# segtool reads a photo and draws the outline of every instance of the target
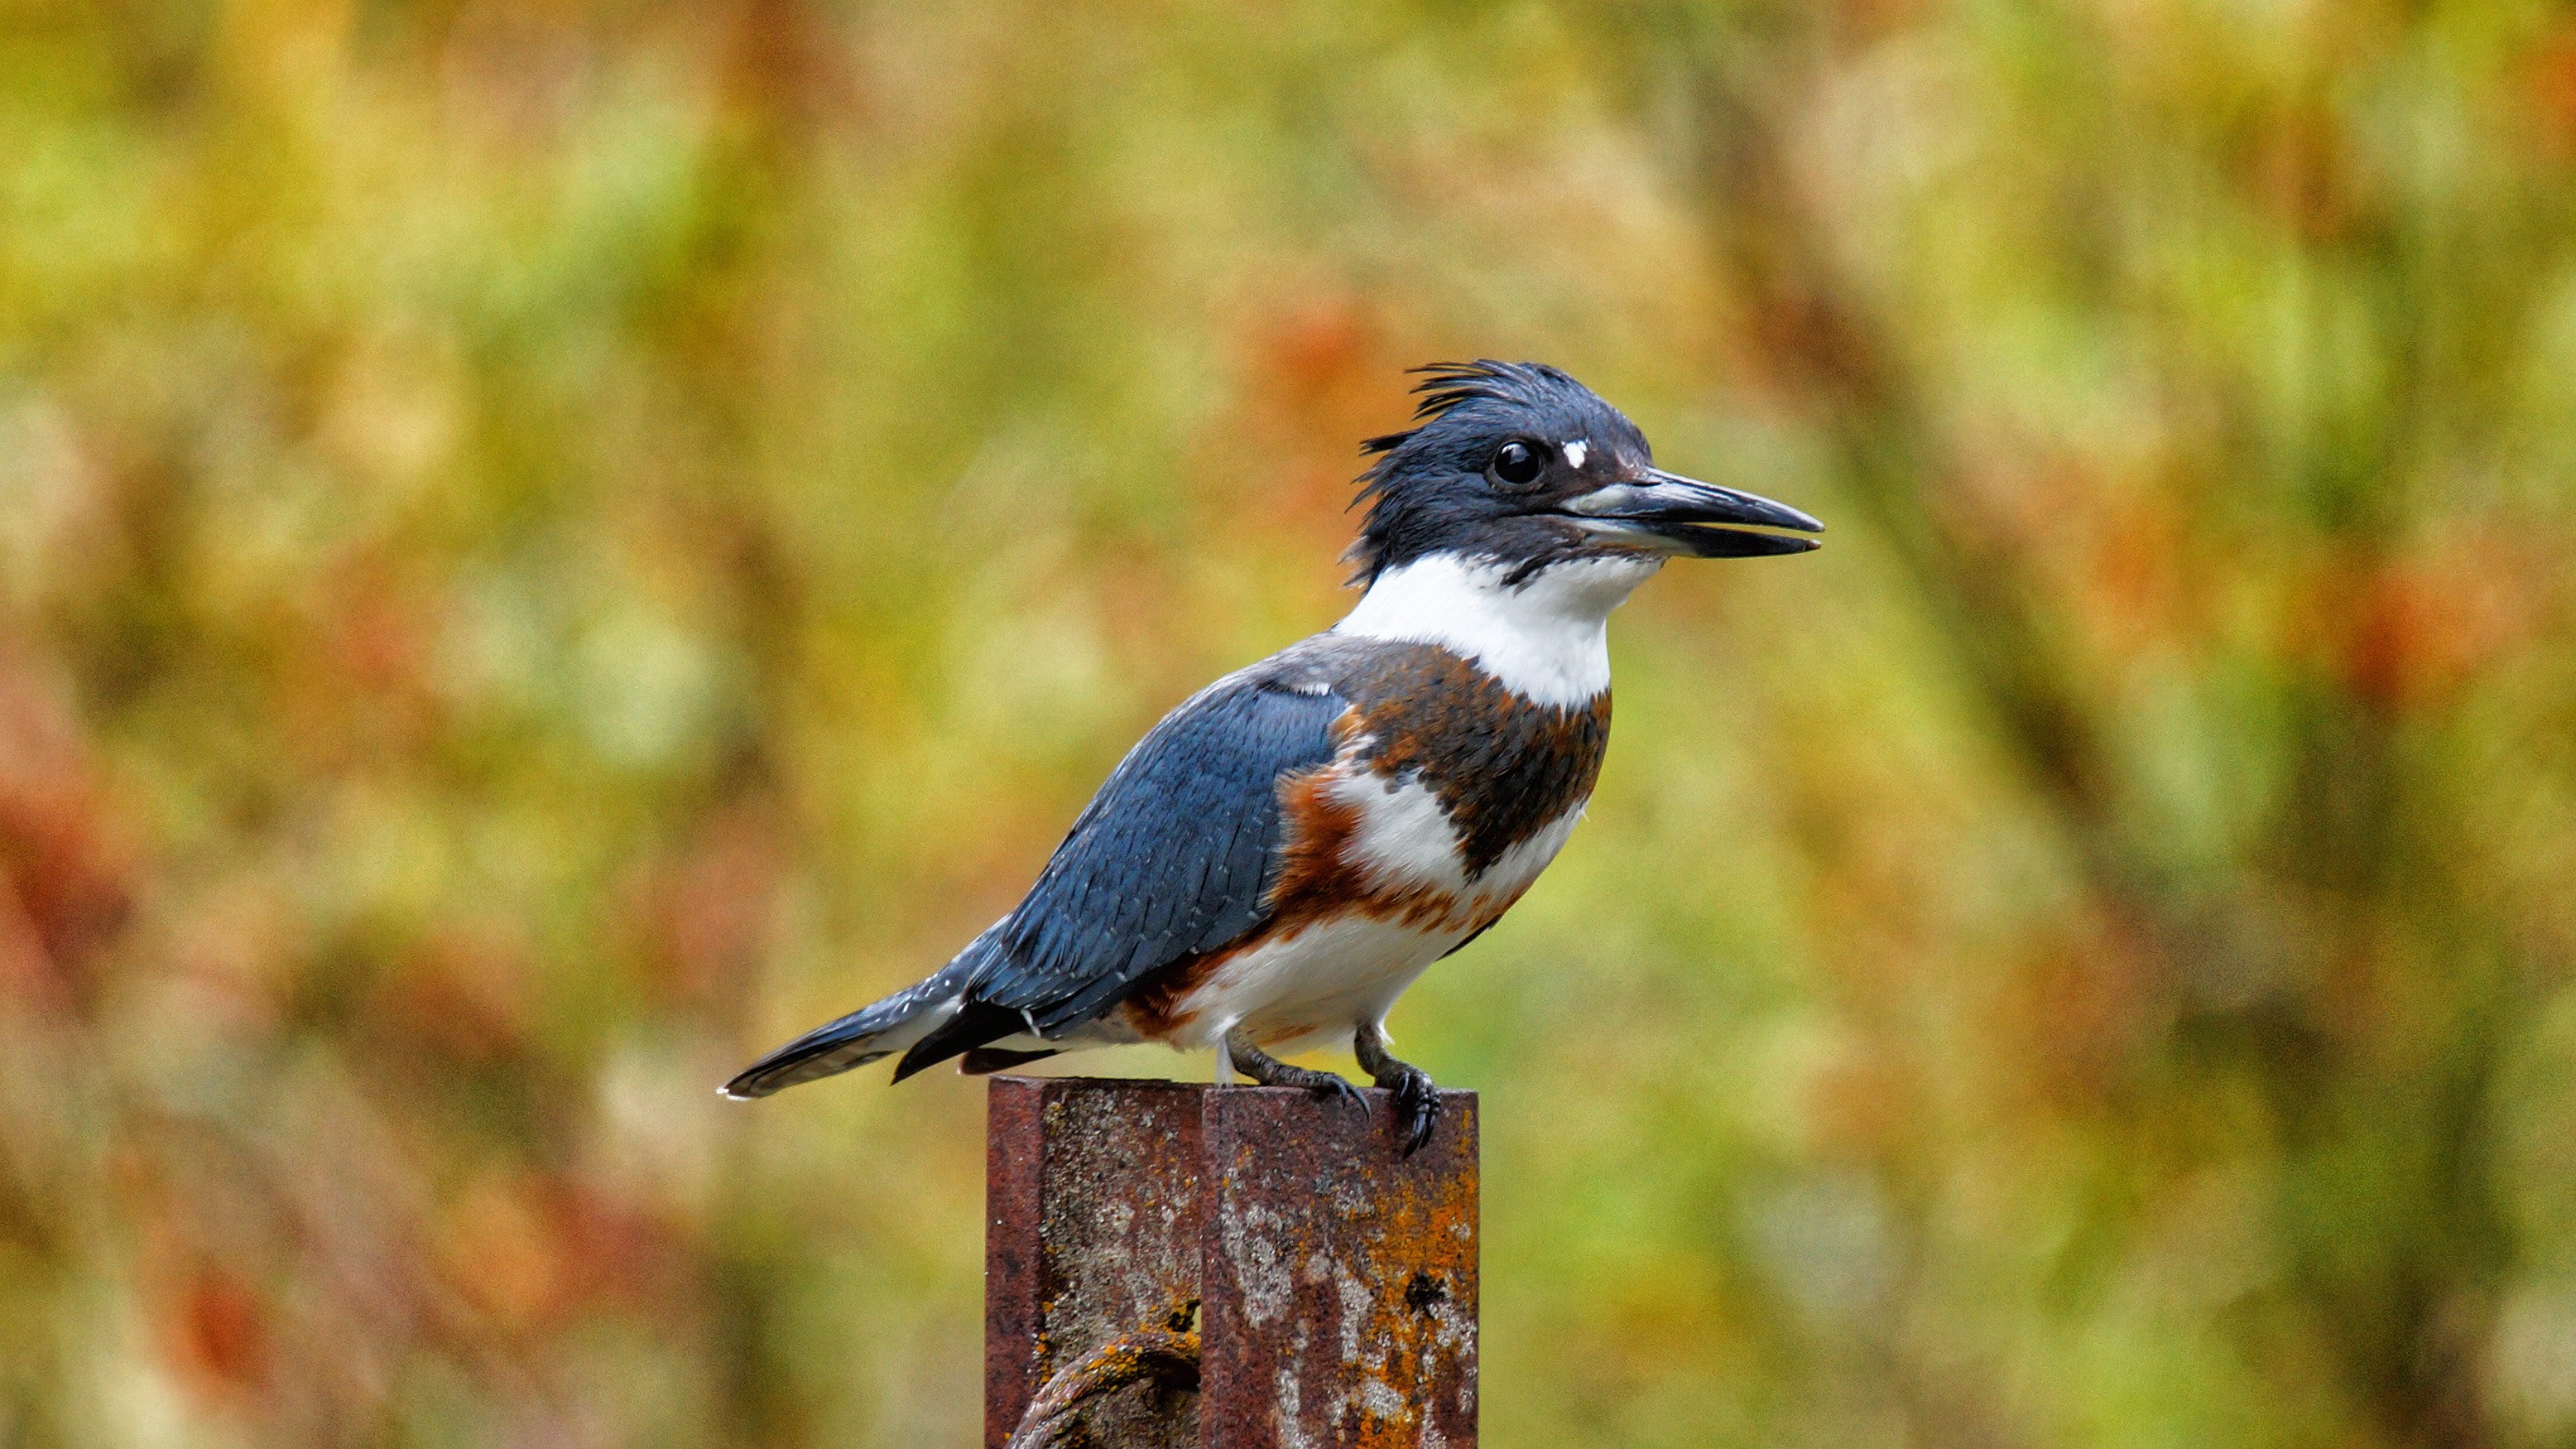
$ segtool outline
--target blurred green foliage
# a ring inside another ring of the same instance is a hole
[[[1398,1009],[1408,1055],[1487,1100],[1486,1442],[1517,1445],[2532,1445],[2576,1442],[2576,9],[2521,0],[1848,0],[1841,4],[900,4],[20,0],[0,33],[0,1445],[964,1445],[977,1418],[981,1087],[943,1074],[889,1092],[869,1073],[745,1108],[711,1091],[753,1052],[926,971],[1010,902],[1117,754],[1197,683],[1333,620],[1356,440],[1401,424],[1401,367],[1476,354],[1555,361],[1630,410],[1674,468],[1791,500],[1833,525],[1812,558],[1672,568],[1615,621],[1620,725],[1591,821],[1525,905]],[[1205,1065],[1142,1052],[1089,1065],[1196,1076]]]

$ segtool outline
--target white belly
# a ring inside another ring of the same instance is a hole
[[[1427,968],[1509,909],[1554,857],[1581,816],[1577,805],[1470,881],[1459,864],[1454,836],[1425,787],[1409,780],[1390,788],[1366,776],[1336,787],[1336,794],[1362,812],[1353,852],[1374,883],[1398,899],[1419,889],[1446,903],[1445,910],[1386,917],[1357,913],[1309,923],[1226,962],[1182,1004],[1192,1017],[1173,1041],[1176,1046],[1214,1046],[1234,1025],[1244,1026],[1257,1045],[1284,1053],[1347,1046],[1358,1024],[1380,1024],[1399,995]]]
[[[1399,995],[1429,966],[1472,934],[1472,925],[1428,929],[1359,916],[1319,923],[1228,960],[1185,1001],[1191,1019],[1171,1041],[1178,1048],[1212,1047],[1238,1025],[1263,1048],[1284,1053],[1348,1046],[1359,1023],[1380,1023]]]
[[[1397,998],[1426,969],[1508,910],[1559,851],[1583,813],[1578,804],[1469,880],[1457,856],[1455,837],[1426,789],[1417,782],[1388,783],[1366,776],[1337,783],[1334,794],[1361,814],[1349,859],[1388,900],[1405,906],[1376,914],[1361,910],[1286,926],[1277,937],[1224,960],[1171,1007],[1179,1025],[1154,1036],[1180,1051],[1213,1047],[1239,1025],[1263,1049],[1284,1055],[1348,1047],[1358,1025],[1381,1024]],[[1050,1040],[1018,1035],[992,1044],[1013,1050],[1069,1050],[1145,1039],[1125,1013],[1115,1010]]]
[[[1230,958],[1177,1004],[1183,1024],[1158,1039],[1176,1050],[1211,1049],[1237,1026],[1247,1026],[1256,1045],[1284,1054],[1349,1046],[1359,1023],[1381,1023],[1398,996],[1428,967],[1473,933],[1472,925],[1426,929],[1359,915],[1317,924]],[[993,1047],[1019,1051],[1068,1050],[1139,1042],[1145,1039],[1122,1012],[1112,1011],[1050,1040],[1022,1033],[992,1043]]]

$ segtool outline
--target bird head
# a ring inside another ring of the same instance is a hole
[[[1385,571],[1440,552],[1504,566],[1514,584],[1558,563],[1620,555],[1711,558],[1799,553],[1818,547],[1817,540],[1761,530],[1821,531],[1821,523],[1797,509],[1750,494],[1655,469],[1647,440],[1624,415],[1566,373],[1545,365],[1482,360],[1423,367],[1414,429],[1367,440],[1363,448],[1377,459],[1362,476],[1357,502],[1369,506],[1361,534],[1348,555],[1363,586]]]

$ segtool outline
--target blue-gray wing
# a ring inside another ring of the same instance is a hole
[[[1049,1035],[1094,1018],[1163,965],[1228,944],[1266,920],[1265,896],[1275,876],[1282,831],[1281,780],[1330,762],[1336,750],[1335,724],[1350,706],[1344,698],[1310,677],[1287,683],[1240,674],[1206,689],[1167,716],[1120,763],[1068,833],[1019,907],[1004,922],[991,960],[967,996],[1009,1012]]]
[[[1171,713],[1122,760],[1071,829],[1019,906],[928,979],[796,1039],[753,1064],[725,1086],[728,1096],[755,1097],[902,1051],[896,1081],[952,1056],[1032,1031],[1051,1037],[1101,1015],[1159,969],[1190,956],[1222,948],[1264,923],[1283,837],[1281,782],[1332,760],[1348,701],[1331,689],[1319,659],[1278,657],[1212,685]]]

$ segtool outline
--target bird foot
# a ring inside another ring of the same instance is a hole
[[[1409,1157],[1431,1141],[1443,1106],[1436,1085],[1425,1071],[1391,1056],[1381,1029],[1365,1024],[1355,1034],[1354,1049],[1361,1066],[1371,1074],[1376,1084],[1392,1093],[1395,1110],[1406,1135],[1402,1156]]]
[[[1229,1034],[1225,1042],[1225,1049],[1234,1070],[1265,1086],[1299,1088],[1366,1111],[1366,1102],[1359,1090],[1337,1073],[1288,1065],[1271,1057],[1237,1035]]]
[[[1378,1078],[1378,1084],[1393,1093],[1395,1110],[1405,1129],[1404,1156],[1408,1157],[1428,1144],[1433,1137],[1442,1106],[1437,1087],[1427,1073],[1409,1065],[1399,1063],[1400,1072]]]

